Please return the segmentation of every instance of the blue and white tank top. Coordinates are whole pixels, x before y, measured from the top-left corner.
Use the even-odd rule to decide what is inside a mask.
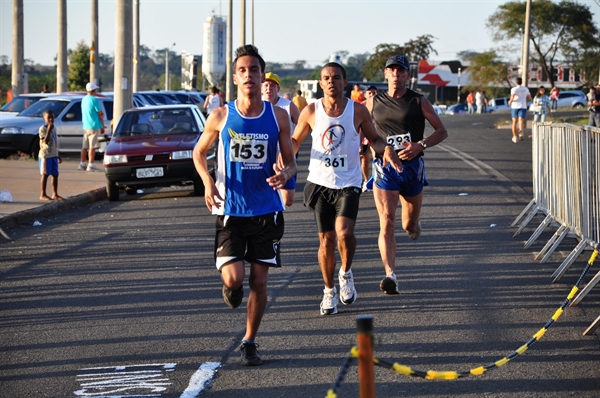
[[[360,187],[362,183],[362,175],[360,167],[360,137],[355,127],[354,120],[354,100],[348,99],[343,113],[338,117],[331,117],[326,114],[321,99],[315,102],[315,123],[312,133],[312,144],[309,167],[309,173],[307,180],[313,183],[333,189],[338,189],[350,187]]]
[[[259,216],[284,210],[282,199],[280,193],[276,191],[266,182],[267,178],[274,175],[273,165],[277,159],[279,128],[272,106],[269,102],[263,101],[263,110],[259,116],[253,117],[246,117],[240,114],[237,109],[237,100],[227,104],[228,115],[220,133],[218,152],[218,169],[216,175],[216,186],[224,202],[220,209],[213,208],[213,214],[247,217]]]

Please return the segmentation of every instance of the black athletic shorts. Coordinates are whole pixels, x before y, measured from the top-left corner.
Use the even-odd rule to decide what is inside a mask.
[[[335,230],[335,221],[337,217],[341,216],[349,218],[356,222],[358,212],[361,189],[357,187],[352,187],[337,189],[332,189],[309,182],[307,182],[304,191],[304,205],[315,212],[315,216],[319,232],[329,232]]]
[[[282,211],[264,215],[252,217],[218,216],[216,222],[215,255],[216,268],[220,270],[222,266],[235,262],[245,260],[250,263],[256,263],[272,267],[280,267],[280,241],[284,232],[284,220]]]

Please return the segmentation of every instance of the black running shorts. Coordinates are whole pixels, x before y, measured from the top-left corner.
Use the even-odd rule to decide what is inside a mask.
[[[245,260],[250,263],[255,263],[272,267],[280,267],[280,241],[284,232],[284,220],[282,211],[264,215],[252,217],[218,216],[216,222],[215,255],[216,268],[220,270],[223,265]]]

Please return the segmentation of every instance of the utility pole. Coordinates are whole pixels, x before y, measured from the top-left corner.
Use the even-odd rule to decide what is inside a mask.
[[[233,0],[229,0],[228,5],[228,11],[227,34],[227,42],[226,49],[227,53],[226,74],[226,94],[225,98],[228,103],[232,100],[232,61],[232,20],[233,6],[232,4]]]
[[[23,17],[23,0],[13,0],[13,21],[12,44],[12,62],[11,85],[13,98],[18,95],[23,93],[24,77],[24,48]]]
[[[133,50],[132,39],[132,0],[116,0],[115,11],[115,50],[114,73],[114,100],[113,125],[116,127],[121,116],[124,111],[133,107],[132,76],[132,54]]]
[[[251,0],[251,20],[252,18],[251,25],[251,44],[254,45],[254,22],[254,0]]]
[[[172,46],[167,48],[165,54],[165,90],[169,90],[171,89],[170,84],[169,61],[170,51],[176,44],[174,42]]]
[[[240,39],[240,46],[244,46],[246,43],[246,2],[245,0],[241,0],[241,14],[240,18],[241,18]]]
[[[67,73],[68,75],[67,58],[67,11],[66,0],[58,0],[58,43],[57,66],[57,87],[56,92],[60,93],[68,91],[68,86],[67,84],[68,80]]]
[[[134,0],[133,21],[133,63],[132,65],[133,69],[132,90],[135,94],[135,92],[139,91],[139,55],[140,33],[140,21],[139,17],[140,7],[140,0]]]
[[[98,57],[99,53],[98,48],[98,40],[99,36],[98,31],[98,0],[92,0],[92,16],[91,20],[92,28],[92,38],[90,50],[90,82],[92,82],[99,86],[98,69]]]
[[[527,0],[526,6],[525,25],[525,29],[523,41],[523,49],[522,62],[523,68],[521,72],[521,76],[523,81],[523,85],[527,87],[528,85],[528,69],[529,47],[530,28],[531,6],[531,0]]]

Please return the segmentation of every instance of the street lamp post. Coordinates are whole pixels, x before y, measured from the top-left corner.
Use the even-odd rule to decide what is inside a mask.
[[[457,93],[457,103],[460,103],[460,81],[461,73],[461,69],[459,66],[458,71],[458,76]]]
[[[165,54],[165,89],[166,91],[170,90],[170,83],[169,62],[169,54],[171,50],[176,44],[174,42],[172,46],[167,48]]]

